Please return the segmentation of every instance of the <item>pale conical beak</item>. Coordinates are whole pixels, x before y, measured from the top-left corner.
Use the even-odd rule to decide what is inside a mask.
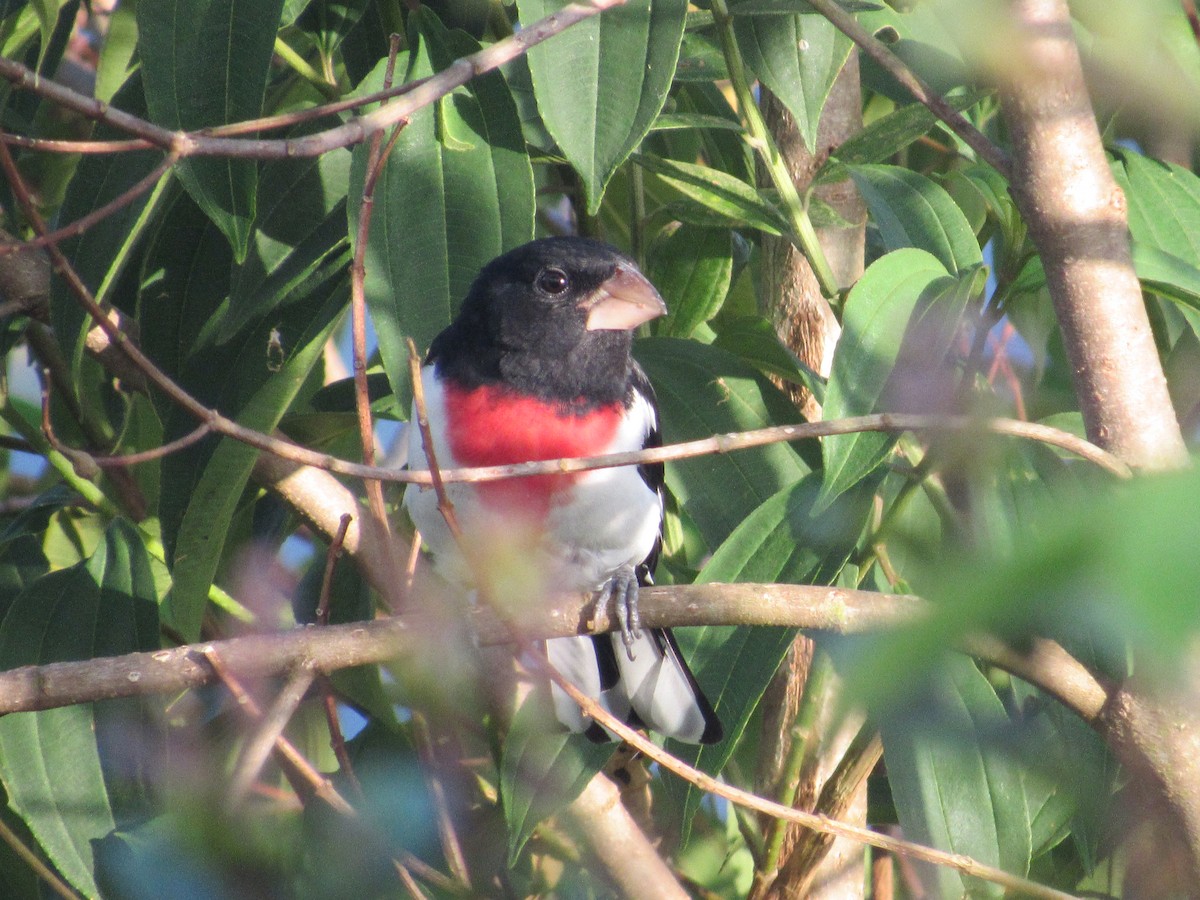
[[[631,330],[667,312],[665,303],[653,285],[639,272],[630,265],[619,263],[615,272],[578,305],[587,311],[586,329],[590,331],[603,330]]]

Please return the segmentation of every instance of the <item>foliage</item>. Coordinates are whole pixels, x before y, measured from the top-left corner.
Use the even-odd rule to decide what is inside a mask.
[[[804,229],[841,223],[809,186],[794,205],[778,184],[758,184],[773,149],[750,137],[736,84],[758,81],[777,95],[809,146],[851,42],[805,2],[722,3],[628,0],[416,111],[401,130],[373,189],[371,232],[357,248],[371,146],[335,147],[314,158],[187,158],[154,179],[162,154],[147,148],[83,155],[16,149],[17,166],[50,227],[63,227],[119,199],[104,221],[60,241],[67,259],[99,302],[122,313],[149,358],[196,399],[242,425],[349,458],[360,454],[351,389],[324,351],[345,336],[353,252],[364,250],[376,417],[406,420],[411,392],[406,339],[423,347],[448,321],[482,263],[538,234],[580,230],[622,246],[651,274],[671,310],[635,348],[655,384],[668,443],[800,420],[783,388],[807,386],[832,418],[886,411],[1017,415],[1082,430],[1044,274],[1003,178],[869,61],[863,60],[864,131],[821,162],[814,186],[851,178],[869,209],[866,273],[833,301],[844,333],[824,379],[775,337],[762,268],[765,235],[804,244]],[[1116,808],[1123,775],[1102,740],[1036,687],[951,650],[984,629],[1016,643],[1053,636],[1093,669],[1123,679],[1130,658],[1154,660],[1139,676],[1169,682],[1196,635],[1200,556],[1190,551],[1200,490],[1194,474],[1118,487],[1084,462],[1038,445],[962,432],[939,435],[854,434],[671,462],[662,583],[742,581],[837,585],[926,595],[935,611],[918,626],[869,636],[819,639],[883,740],[885,765],[871,775],[870,823],[1061,889],[1119,892],[1128,854]],[[286,734],[359,808],[351,828],[268,765],[250,804],[225,803],[230,773],[252,734],[223,690],[97,703],[0,718],[1,826],[85,896],[393,896],[403,892],[389,859],[401,859],[433,895],[454,895],[457,871],[438,840],[438,779],[455,769],[471,819],[459,823],[477,893],[601,895],[578,844],[554,818],[609,754],[553,731],[535,690],[505,727],[462,698],[476,669],[442,645],[415,669],[348,669],[334,681],[361,794],[329,749],[329,727],[317,697],[305,701]],[[50,374],[49,414],[57,440],[97,455],[145,452],[193,432],[197,420],[168,397],[109,372],[86,348],[92,324],[66,280],[55,277],[45,311],[12,316],[0,330],[9,365],[1,396],[4,503],[0,535],[0,669],[100,657],[312,621],[328,542],[251,477],[259,451],[215,434],[159,459],[101,472],[47,442],[25,347]],[[211,128],[372,94],[385,86],[390,32],[399,34],[395,84],[429,77],[564,5],[550,0],[405,4],[392,0],[142,0],[104,16],[89,48],[73,1],[1,4],[3,57],[64,79],[85,55],[99,98],[167,129]],[[1109,124],[1112,168],[1128,199],[1135,260],[1181,420],[1194,424],[1200,353],[1200,179],[1187,167],[1150,158],[1146,122],[1121,114]],[[715,748],[669,748],[729,782],[752,788],[762,742],[760,700],[793,635],[786,629],[727,625],[679,631],[680,642],[727,729]],[[649,823],[698,889],[741,896],[766,853],[763,826],[656,774]],[[948,34],[933,4],[846,4],[990,138],[1003,143],[995,98],[969,78],[975,43]],[[127,138],[112,119],[95,121],[9,83],[3,90],[5,132],[32,138]],[[1142,54],[1170,60],[1194,88],[1200,57],[1181,10],[1163,2]],[[343,562],[331,596],[333,622],[372,618],[376,609],[364,581]],[[938,896],[999,895],[996,887],[948,868],[922,875]],[[27,860],[1,849],[0,894],[35,896]],[[345,110],[295,118],[284,136],[317,135],[354,115]],[[2,190],[10,233],[33,233],[11,182]],[[1110,41],[1104,16],[1091,9],[1077,22],[1082,41]]]

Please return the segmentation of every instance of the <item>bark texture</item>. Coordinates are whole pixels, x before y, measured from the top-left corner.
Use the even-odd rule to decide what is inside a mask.
[[[1016,0],[1012,4],[1016,39],[1011,66],[998,72],[1004,116],[1012,137],[1014,161],[1013,191],[1041,255],[1071,367],[1089,438],[1138,468],[1155,469],[1185,464],[1186,455],[1131,258],[1125,197],[1111,175],[1087,90],[1065,0]]]
[[[1136,467],[1149,470],[1185,465],[1187,457],[1131,259],[1125,196],[1112,178],[1087,90],[1066,0],[1013,0],[1010,6],[1014,39],[1009,66],[997,70],[1003,113],[1012,137],[1014,161],[1012,189],[1041,255],[1089,438]],[[1192,897],[1200,884],[1200,726],[1195,679],[1183,679],[1178,685],[1126,686],[1114,692],[1094,724],[1147,790],[1135,792],[1167,822],[1159,832],[1180,847],[1186,874],[1174,890]]]
[[[794,788],[787,781],[786,763],[794,738],[793,731],[812,660],[813,645],[809,637],[799,636],[763,698],[763,738],[758,777],[759,792],[771,798],[795,794],[795,807],[813,811],[825,784],[856,731],[853,726],[828,734],[829,722],[818,720],[807,740],[816,748]],[[827,376],[841,328],[806,259],[787,238],[763,237],[761,289],[768,314],[782,340],[806,365]],[[836,81],[821,116],[816,149],[806,147],[790,114],[775,97],[763,89],[763,115],[795,184],[803,195],[830,151],[862,128],[862,103],[857,51],[854,51]],[[755,884],[754,897],[862,898],[863,894],[863,847],[838,839],[816,854],[800,846],[808,832],[790,825],[785,833],[776,877]],[[850,180],[817,188],[815,193],[854,228],[817,228],[819,242],[841,287],[850,286],[863,273],[866,208]],[[809,421],[821,418],[821,408],[806,390],[787,383],[784,388]],[[866,800],[865,784],[842,804],[845,821],[865,824]],[[825,858],[814,868],[811,860]]]

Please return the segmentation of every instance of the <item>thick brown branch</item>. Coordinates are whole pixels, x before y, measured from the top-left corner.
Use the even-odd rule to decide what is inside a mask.
[[[1001,89],[1002,109],[1012,137],[1015,162],[1011,188],[1040,253],[1072,371],[1089,438],[1137,468],[1162,468],[1185,464],[1186,455],[1131,258],[1125,197],[1112,177],[1085,84],[1066,0],[1017,0],[1011,5],[1016,39],[1006,65],[995,73]]]
[[[49,708],[117,697],[174,692],[212,682],[214,674],[204,657],[206,649],[214,646],[224,664],[243,679],[280,674],[310,661],[314,669],[325,673],[356,665],[378,663],[400,658],[434,639],[420,615],[338,626],[300,628],[287,632],[246,636],[218,642],[122,656],[15,669],[0,673],[0,714]],[[828,587],[737,584],[646,587],[638,597],[644,626],[723,624],[789,625],[809,629],[854,633],[912,620],[924,607],[917,598]],[[526,615],[519,624],[528,640],[579,634],[581,629],[597,632],[617,629],[617,621],[605,611],[595,611],[590,598],[572,597]],[[475,632],[483,645],[505,644],[511,637],[511,627],[482,606],[473,613]]]

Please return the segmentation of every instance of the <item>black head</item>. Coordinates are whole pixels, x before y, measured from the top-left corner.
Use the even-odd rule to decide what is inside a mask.
[[[455,321],[435,339],[429,355],[441,374],[467,386],[502,381],[521,391],[567,402],[582,398],[596,402],[611,402],[624,396],[628,378],[632,329],[667,311],[659,295],[627,256],[608,245],[584,237],[543,238],[512,250],[489,263],[478,275]]]

